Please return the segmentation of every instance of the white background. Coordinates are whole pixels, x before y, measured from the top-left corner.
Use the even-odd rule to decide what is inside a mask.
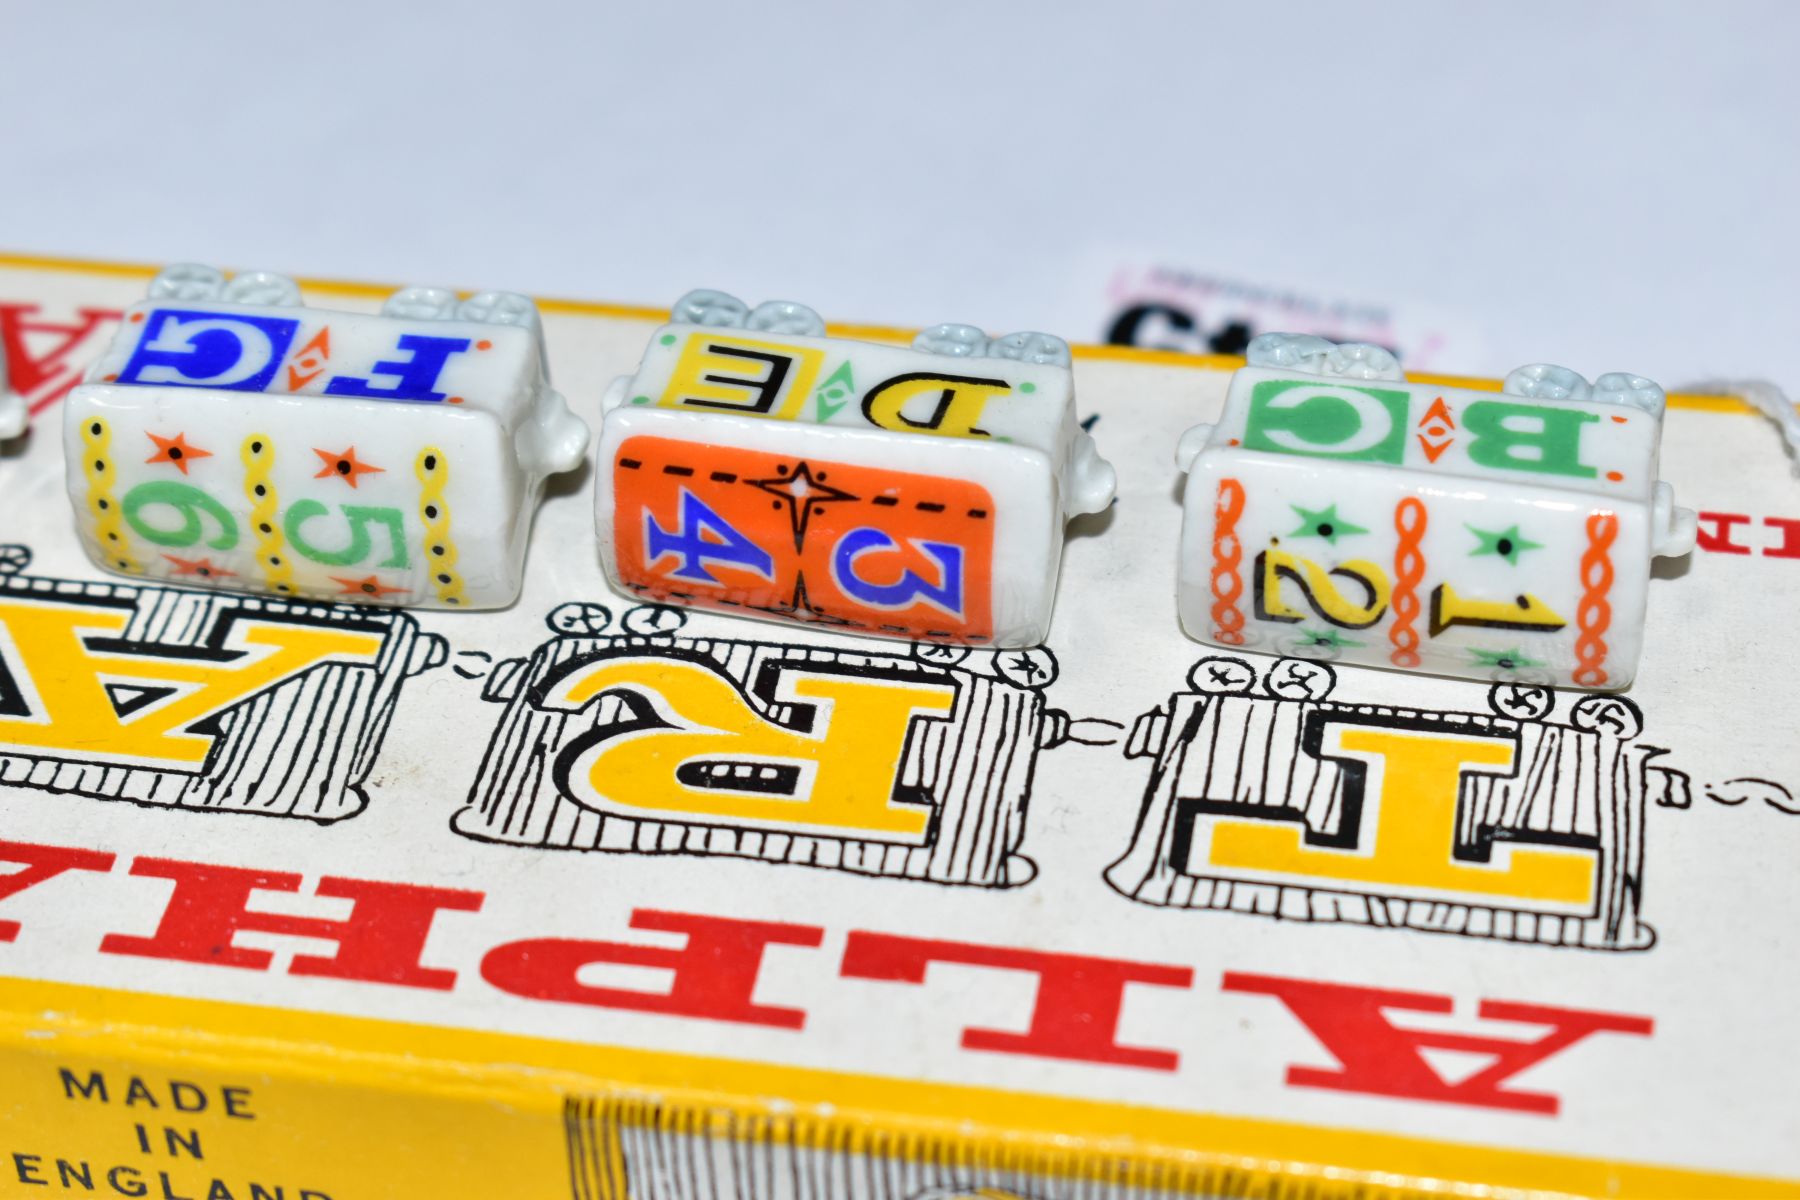
[[[1489,373],[1541,358],[1584,370],[1633,369],[1672,385],[1701,374],[1757,374],[1800,385],[1800,307],[1789,284],[1800,264],[1799,4],[1094,4],[731,4],[375,3],[82,5],[0,1],[0,248],[154,262],[186,258],[339,277],[443,283],[658,304],[704,282],[758,298],[801,298],[834,319],[1046,328],[1088,341],[1101,335],[1107,265],[1131,258],[1423,309],[1473,331],[1466,360],[1435,365]]]

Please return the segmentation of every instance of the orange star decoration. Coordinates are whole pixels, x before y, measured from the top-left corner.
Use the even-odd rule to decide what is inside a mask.
[[[320,457],[325,465],[313,478],[326,478],[334,476],[342,478],[353,488],[357,488],[359,477],[364,474],[382,472],[386,469],[363,462],[356,457],[355,446],[340,453],[336,453],[314,448],[314,453]]]
[[[157,447],[156,453],[144,461],[149,464],[165,463],[176,466],[184,476],[188,474],[189,463],[193,460],[212,456],[212,452],[193,446],[185,441],[185,433],[179,433],[173,438],[165,438],[153,433],[146,434]]]
[[[183,559],[173,555],[163,554],[164,558],[175,566],[175,576],[197,576],[207,578],[234,577],[235,573],[213,565],[208,558],[192,560]]]
[[[383,585],[375,574],[361,579],[349,579],[338,577],[331,577],[333,581],[341,586],[345,595],[363,595],[377,597],[389,594],[401,594],[407,592],[407,588]]]

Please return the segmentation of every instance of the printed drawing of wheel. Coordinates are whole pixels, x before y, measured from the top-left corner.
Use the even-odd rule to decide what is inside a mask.
[[[1524,681],[1504,680],[1493,685],[1488,694],[1488,705],[1496,715],[1516,720],[1537,720],[1548,716],[1554,704],[1554,693],[1550,687]]]
[[[996,674],[1005,681],[1021,688],[1034,689],[1046,688],[1055,681],[1059,673],[1059,665],[1053,653],[1043,646],[1029,649],[996,651],[993,665]]]
[[[546,616],[546,623],[555,633],[572,636],[596,636],[602,634],[612,622],[611,611],[602,605],[586,602],[569,602],[558,606]]]
[[[622,625],[626,632],[642,636],[672,635],[684,627],[688,619],[688,611],[673,606],[653,605],[640,605],[626,611],[622,619]]]
[[[1643,731],[1642,711],[1631,701],[1620,696],[1602,695],[1589,695],[1576,703],[1569,714],[1570,723],[1579,729],[1627,739],[1636,737]]]
[[[1255,669],[1244,660],[1221,656],[1211,656],[1200,659],[1188,673],[1188,683],[1197,693],[1211,695],[1248,695],[1256,682]]]
[[[0,544],[0,575],[8,575],[20,573],[29,565],[32,559],[32,553],[28,547],[16,544]]]
[[[1329,696],[1336,683],[1336,672],[1326,663],[1296,658],[1284,658],[1276,662],[1265,679],[1265,686],[1270,694],[1279,699],[1291,700],[1320,701]]]
[[[914,641],[910,646],[911,657],[936,666],[947,667],[960,664],[970,656],[972,650],[969,646],[953,643],[937,641]]]

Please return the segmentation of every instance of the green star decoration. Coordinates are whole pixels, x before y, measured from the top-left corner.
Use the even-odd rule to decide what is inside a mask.
[[[1510,565],[1516,565],[1519,555],[1527,550],[1541,548],[1543,544],[1532,541],[1522,536],[1516,524],[1502,531],[1490,531],[1478,529],[1472,526],[1465,526],[1478,540],[1477,548],[1470,552],[1472,557],[1493,554],[1506,559]]]
[[[1363,642],[1345,638],[1334,629],[1316,631],[1309,629],[1303,629],[1299,632],[1308,640],[1305,644],[1312,646],[1338,648],[1363,646]]]
[[[1487,650],[1475,648],[1471,650],[1474,665],[1507,669],[1518,669],[1544,666],[1542,662],[1530,659],[1517,649],[1507,650]]]
[[[1339,537],[1368,533],[1367,529],[1349,522],[1338,515],[1335,503],[1322,510],[1311,510],[1298,505],[1290,505],[1302,519],[1301,526],[1286,536],[1293,537],[1317,536],[1334,545]]]

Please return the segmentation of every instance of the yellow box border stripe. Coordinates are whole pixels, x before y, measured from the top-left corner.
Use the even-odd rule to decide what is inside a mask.
[[[1639,1197],[1800,1197],[1800,1182],[1447,1142],[1415,1137],[798,1067],[40,981],[0,977],[0,1049],[59,1050],[127,1061],[200,1059],[363,1088],[413,1091],[541,1101],[549,1112],[567,1096],[652,1098],[662,1109],[711,1114],[715,1128],[780,1115],[828,1132],[829,1145],[854,1145],[881,1131],[890,1145],[914,1139],[1060,1163],[1057,1173],[1086,1177],[1124,1162],[1145,1180],[1213,1168],[1257,1184],[1243,1194],[1277,1194],[1277,1187],[1311,1182],[1327,1195],[1340,1188],[1450,1194]]]
[[[1243,357],[1085,343],[1072,346],[1073,356],[1080,360],[1130,362],[1198,370],[1231,371],[1245,365]],[[151,265],[18,254],[0,254],[0,268],[70,272],[149,280],[159,268]],[[668,308],[540,297],[536,302],[542,312],[561,315],[633,320],[660,325],[668,320]],[[306,277],[296,279],[305,290],[380,301],[395,291],[395,285]],[[1757,410],[1734,396],[1669,394],[1668,407],[1701,411],[1752,414]],[[909,342],[917,331],[906,328],[873,324],[834,322],[827,324],[832,335],[890,342]],[[1429,373],[1409,373],[1407,378],[1414,382],[1477,390],[1499,391],[1500,380]]]

